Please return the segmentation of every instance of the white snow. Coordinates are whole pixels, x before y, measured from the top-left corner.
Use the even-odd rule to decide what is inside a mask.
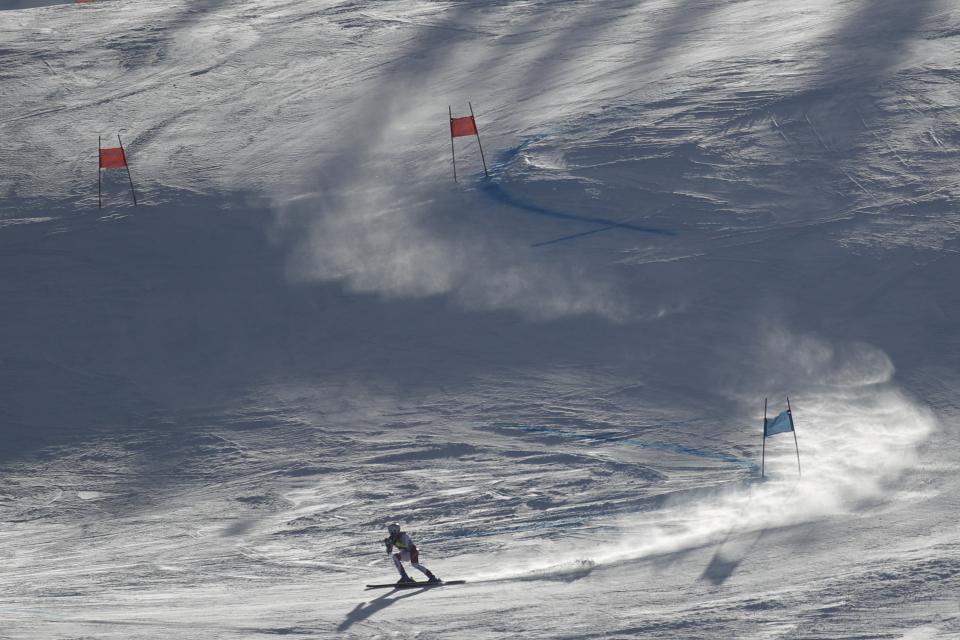
[[[100,0],[90,4],[10,0],[0,10],[0,355],[0,638],[503,638],[960,638],[957,499],[960,231],[956,150],[960,143],[960,9],[951,0],[658,0],[469,2],[338,0]],[[426,591],[364,591],[363,584],[396,579],[380,541],[388,522],[403,522],[436,574],[468,583]],[[112,147],[121,135],[140,205],[134,208],[125,172],[103,172],[103,209],[97,209],[95,137]],[[775,415],[790,395],[803,475],[789,433],[766,442],[766,481],[759,479],[763,398]],[[455,140],[459,183],[453,183],[447,113],[467,115],[472,102],[490,175],[485,179],[476,140]]]

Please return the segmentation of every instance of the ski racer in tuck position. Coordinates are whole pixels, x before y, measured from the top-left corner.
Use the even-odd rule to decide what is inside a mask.
[[[392,554],[393,561],[401,577],[397,584],[408,584],[417,582],[406,573],[402,562],[406,561],[427,577],[429,583],[434,584],[443,582],[420,563],[418,550],[408,533],[402,532],[399,524],[393,523],[388,526],[389,537],[384,539],[385,546],[388,554]],[[397,552],[393,553],[395,547]]]

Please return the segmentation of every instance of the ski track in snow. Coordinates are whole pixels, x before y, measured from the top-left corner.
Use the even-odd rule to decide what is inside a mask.
[[[0,638],[249,638],[277,636],[383,638],[960,638],[960,549],[956,538],[957,282],[960,11],[949,0],[500,2],[224,0],[100,0],[90,4],[13,0],[0,10],[0,298],[0,413],[6,444],[0,455]],[[427,567],[468,584],[429,590],[363,592],[363,585],[395,574],[380,542],[390,521],[401,521],[421,544]],[[104,209],[97,209],[95,136],[111,140],[123,135],[140,206],[133,208],[124,173],[103,173]],[[759,477],[761,403],[778,412],[788,394],[794,407],[803,478],[789,434],[766,441],[765,480]],[[475,140],[455,139],[459,183],[453,183],[446,112],[464,115],[472,101],[491,175],[484,177]]]

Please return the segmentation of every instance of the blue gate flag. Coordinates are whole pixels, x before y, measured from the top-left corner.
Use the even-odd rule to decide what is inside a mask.
[[[766,437],[781,433],[794,431],[794,429],[791,412],[789,410],[785,410],[772,419],[765,419],[764,430],[764,436]]]

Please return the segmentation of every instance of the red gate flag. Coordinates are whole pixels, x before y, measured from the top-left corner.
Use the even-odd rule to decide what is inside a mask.
[[[102,148],[102,138],[98,136],[98,208],[102,208],[102,181],[101,174],[104,169],[126,169],[127,173],[134,205],[137,206],[137,200],[131,173],[125,154],[124,146],[119,135],[117,135],[119,147],[113,148]]]
[[[448,111],[450,124],[451,138],[450,142],[454,176],[454,180],[457,181],[456,161],[454,143],[454,138],[468,136],[476,136],[484,169],[485,176],[489,177],[486,165],[482,147],[473,111],[472,104],[468,102],[470,109],[470,115],[456,118],[452,117],[452,107],[448,106]]]
[[[457,137],[479,135],[474,117],[472,115],[463,117],[455,118],[450,118],[451,133],[452,137]]]
[[[101,169],[119,169],[127,167],[125,156],[123,149],[119,148],[104,148],[100,149],[99,161]]]

